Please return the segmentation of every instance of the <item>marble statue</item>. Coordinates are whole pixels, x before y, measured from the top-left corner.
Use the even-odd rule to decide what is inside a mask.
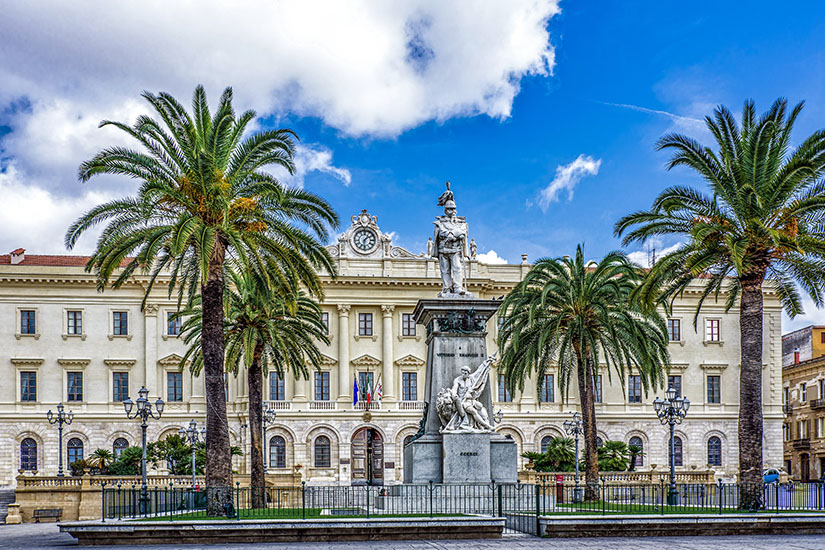
[[[472,297],[471,293],[467,292],[463,285],[463,259],[468,256],[468,229],[465,218],[456,215],[456,204],[448,180],[446,184],[447,190],[439,197],[438,205],[444,207],[444,216],[436,216],[432,256],[438,259],[443,288],[437,297]]]
[[[488,383],[490,367],[495,358],[495,353],[479,365],[474,372],[466,365],[461,368],[461,374],[455,378],[452,387],[442,389],[438,394],[436,401],[436,408],[442,423],[440,433],[493,433],[494,429],[490,421],[487,410],[480,400],[480,396]]]
[[[470,249],[470,257],[472,258],[476,258],[477,256],[477,244],[476,244],[474,239],[471,239],[469,247]]]

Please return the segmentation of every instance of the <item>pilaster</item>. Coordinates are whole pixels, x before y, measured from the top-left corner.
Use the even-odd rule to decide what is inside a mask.
[[[350,358],[349,345],[350,341],[349,326],[349,313],[352,306],[348,304],[338,304],[337,307],[339,316],[338,353],[338,361],[339,371],[338,382],[339,388],[337,401],[342,402],[350,402],[351,398],[352,377],[350,371]]]

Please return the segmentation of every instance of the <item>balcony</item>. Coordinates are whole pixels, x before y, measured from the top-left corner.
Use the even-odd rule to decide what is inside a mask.
[[[792,443],[795,450],[808,450],[811,448],[810,439],[808,438],[802,438],[798,439],[794,439]]]
[[[825,398],[821,398],[819,399],[811,400],[809,404],[810,408],[813,409],[824,409],[825,407]]]
[[[425,402],[423,401],[400,401],[396,404],[398,405],[398,410],[423,410]]]
[[[789,404],[783,404],[782,409],[784,414],[787,415],[792,415],[793,413],[793,406]]]
[[[292,408],[292,404],[290,401],[274,400],[267,400],[263,402],[263,406],[264,410],[270,409],[277,410],[289,410]]]
[[[309,410],[336,410],[336,402],[327,400],[314,400],[309,402]]]
[[[366,400],[361,400],[356,403],[354,410],[364,410],[362,411],[371,410],[381,410],[381,403],[379,402],[373,401],[368,405]]]

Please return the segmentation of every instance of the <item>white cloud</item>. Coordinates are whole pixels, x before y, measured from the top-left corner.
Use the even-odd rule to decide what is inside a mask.
[[[500,257],[496,252],[496,251],[491,249],[490,251],[482,254],[478,254],[477,257],[478,261],[481,263],[493,265],[502,264],[506,264],[508,263],[506,259]]]
[[[236,109],[255,108],[261,116],[271,116],[277,125],[284,116],[315,117],[347,137],[392,138],[423,123],[465,116],[508,117],[524,76],[551,74],[555,59],[546,22],[559,12],[558,0],[515,0],[467,5],[423,0],[381,3],[364,0],[295,2],[264,0],[243,3],[210,0],[194,3],[150,1],[116,3],[86,0],[68,3],[49,0],[37,4],[21,2],[4,6],[0,62],[0,124],[12,129],[0,141],[6,164],[15,165],[15,182],[49,194],[53,198],[100,192],[121,194],[135,185],[124,178],[99,178],[81,187],[76,180],[77,166],[102,147],[126,143],[126,136],[113,128],[97,129],[102,118],[132,123],[137,114],[149,110],[138,94],[143,90],[170,92],[188,107],[195,84],[204,83],[213,106],[225,85],[234,86]],[[301,186],[305,173],[316,170],[349,184],[351,172],[332,163],[333,152],[321,144],[302,144],[297,160],[299,172],[291,183]],[[5,240],[14,230],[0,219],[0,246],[15,244]]]
[[[703,119],[679,115],[668,111],[652,109],[630,104],[613,103],[605,102],[605,105],[628,109],[649,114],[660,116],[667,118],[673,123],[675,129],[686,131],[700,132],[705,129],[705,123]]]
[[[655,255],[657,259],[677,250],[681,246],[682,242],[665,247],[660,239],[655,238],[648,241],[647,246],[645,250],[634,251],[627,254],[629,260],[634,263],[642,267],[647,268],[651,267],[651,261]]]
[[[539,205],[545,212],[550,203],[558,200],[559,193],[564,190],[568,190],[568,200],[572,199],[574,189],[578,182],[585,176],[598,174],[599,168],[601,164],[601,159],[595,159],[588,155],[581,154],[572,162],[566,165],[558,165],[555,176],[548,186],[542,190],[539,199]]]

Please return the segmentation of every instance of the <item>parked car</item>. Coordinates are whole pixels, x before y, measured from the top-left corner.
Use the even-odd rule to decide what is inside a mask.
[[[787,483],[789,478],[788,474],[781,469],[773,468],[768,468],[763,471],[763,479],[765,483],[779,482],[780,483]]]

